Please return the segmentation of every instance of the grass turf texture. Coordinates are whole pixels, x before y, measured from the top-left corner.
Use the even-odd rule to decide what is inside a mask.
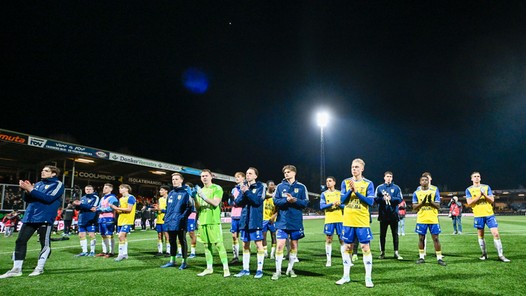
[[[497,216],[505,254],[511,263],[498,262],[491,234],[486,229],[486,241],[489,259],[485,261],[479,261],[480,251],[472,217],[463,217],[464,234],[452,235],[451,219],[440,217],[442,232],[440,239],[447,267],[437,265],[432,242],[428,235],[426,264],[416,265],[415,261],[418,257],[417,236],[414,232],[415,218],[406,218],[406,236],[400,237],[400,253],[405,259],[401,261],[393,259],[392,240],[388,231],[386,246],[386,259],[377,259],[379,254],[379,222],[373,221],[372,228],[374,236],[372,243],[374,288],[369,289],[364,286],[364,269],[361,257],[351,269],[351,282],[340,287],[333,283],[342,276],[342,268],[338,245],[333,243],[333,258],[332,267],[325,267],[325,237],[323,233],[323,220],[304,220],[306,237],[299,242],[299,263],[294,264],[298,278],[281,277],[277,282],[269,279],[276,268],[273,260],[265,259],[263,279],[254,279],[256,247],[252,246],[251,277],[236,278],[232,276],[241,270],[241,264],[230,267],[232,277],[224,279],[218,255],[214,251],[214,274],[203,277],[195,276],[206,267],[202,244],[198,243],[197,249],[198,257],[188,260],[189,268],[183,271],[173,268],[163,269],[158,267],[169,260],[165,257],[155,257],[157,240],[155,231],[135,231],[129,237],[129,249],[130,259],[115,263],[112,259],[73,256],[81,251],[77,237],[73,235],[69,241],[52,242],[52,253],[43,275],[33,278],[27,276],[36,265],[39,248],[37,237],[32,238],[28,247],[28,255],[24,264],[23,277],[0,279],[0,286],[4,295],[125,295],[229,295],[241,293],[247,295],[334,295],[355,293],[381,295],[392,295],[398,293],[405,295],[524,295],[524,271],[526,267],[522,250],[525,240],[526,216]],[[0,274],[12,268],[11,254],[17,234],[10,238],[0,237]],[[225,246],[231,259],[231,238],[228,224],[223,225]],[[97,252],[100,252],[100,236],[97,236]],[[288,262],[284,260],[283,267],[284,272]]]

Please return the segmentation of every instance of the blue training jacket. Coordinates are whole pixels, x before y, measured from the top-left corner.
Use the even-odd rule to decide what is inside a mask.
[[[56,176],[51,178],[43,179],[39,182],[35,184],[34,189],[29,193],[23,194],[23,200],[28,204],[22,221],[24,223],[53,223],[57,215],[57,211],[62,203],[62,198],[64,191],[64,185]]]
[[[284,179],[277,187],[275,196],[273,200],[275,205],[278,209],[278,213],[275,225],[276,229],[289,230],[303,230],[303,215],[302,210],[307,207],[309,202],[308,193],[306,186],[296,181],[291,184]],[[297,202],[291,203],[287,202],[287,198],[286,193],[290,193],[293,197],[297,198]]]
[[[97,222],[97,218],[98,212],[92,212],[91,209],[93,207],[99,207],[100,203],[100,198],[94,193],[90,194],[87,194],[81,198],[81,204],[77,207],[79,210],[78,225],[83,225],[94,224]]]
[[[174,231],[185,230],[186,232],[187,226],[188,217],[191,213],[193,208],[193,203],[190,197],[191,191],[188,186],[184,185],[185,186],[174,188],[168,193],[166,212],[164,219],[164,224],[167,231]]]
[[[264,211],[263,202],[265,198],[266,186],[262,183],[258,181],[255,183],[250,185],[248,190],[243,193],[241,192],[235,200],[235,204],[238,206],[243,207],[241,214],[240,221],[240,229],[249,230],[258,230],[262,229],[263,225],[263,209]]]
[[[375,201],[378,205],[378,209],[379,213],[378,217],[378,221],[399,221],[398,209],[398,205],[402,202],[402,196],[401,191],[399,187],[393,183],[389,184],[383,184],[378,186],[375,193]],[[391,197],[390,205],[386,204],[386,202],[383,198],[383,193],[384,191],[388,193]]]

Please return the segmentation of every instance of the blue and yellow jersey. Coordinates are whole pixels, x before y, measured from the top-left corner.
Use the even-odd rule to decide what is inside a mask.
[[[438,210],[434,207],[429,205],[425,205],[420,208],[417,215],[417,223],[422,224],[438,224]],[[413,204],[418,204],[422,203],[424,199],[429,195],[431,195],[431,199],[436,203],[440,203],[440,197],[439,192],[437,188],[433,186],[434,188],[430,187],[426,190],[424,190],[420,187],[414,192],[412,200]]]
[[[326,205],[333,204],[332,206],[328,207],[324,209],[325,213],[325,224],[334,223],[338,223],[343,222],[343,213],[342,208],[334,205],[334,203],[341,200],[341,192],[337,190],[332,191],[326,190],[328,191],[323,192],[320,199],[320,207],[322,203]]]
[[[474,205],[472,203],[472,206],[474,217],[484,217],[494,215],[493,207],[491,202],[485,199],[485,197],[481,197]],[[481,196],[481,191],[487,196],[492,196],[493,194],[491,188],[487,185],[481,184],[478,186],[471,186],[466,189],[466,197],[467,199],[479,197]]]
[[[129,225],[134,225],[135,220],[136,204],[136,200],[134,196],[130,195],[126,197],[121,197],[119,200],[119,207],[122,208],[126,208],[130,207],[128,206],[133,204],[131,212],[127,213],[123,212],[119,213],[118,220],[118,226]]]
[[[375,191],[373,182],[364,178],[359,181],[354,180],[355,191],[351,195],[344,208],[343,221],[343,226],[354,227],[370,227],[370,220],[369,205],[359,199],[355,192],[357,192],[366,197],[374,199]],[[349,178],[342,181],[341,190],[341,196],[344,196],[349,190],[349,186],[351,178]]]
[[[277,209],[275,205],[274,204],[273,198],[266,198],[264,201],[264,207],[263,220],[267,221],[268,220],[277,212]]]
[[[160,197],[158,201],[158,214],[156,220],[156,224],[164,224],[164,220],[167,204],[167,198],[163,197]],[[165,210],[164,211],[164,212],[161,211]]]

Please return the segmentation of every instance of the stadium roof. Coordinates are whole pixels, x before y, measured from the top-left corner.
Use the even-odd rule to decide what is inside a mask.
[[[73,187],[77,178],[95,181],[110,182],[120,182],[137,184],[156,185],[171,183],[171,173],[179,172],[185,175],[185,181],[196,183],[200,181],[200,169],[125,154],[42,137],[17,132],[4,129],[0,129],[0,172],[25,172],[38,177],[42,166],[48,164],[54,164],[64,171],[66,187]],[[225,185],[235,181],[235,177],[217,173],[213,173],[217,182]]]

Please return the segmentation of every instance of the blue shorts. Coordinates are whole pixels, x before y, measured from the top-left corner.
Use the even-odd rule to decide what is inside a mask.
[[[263,239],[263,235],[261,230],[241,230],[240,232],[241,240],[244,242],[256,241],[260,241]]]
[[[358,238],[359,243],[363,244],[367,244],[373,239],[373,235],[370,229],[370,227],[355,227],[343,226],[342,229],[342,234],[340,238],[347,244],[353,244],[356,237]]]
[[[118,230],[119,234],[121,232],[130,233],[131,229],[131,226],[133,225],[121,225],[123,226],[118,226]]]
[[[196,228],[196,226],[195,219],[188,219],[187,224],[187,232],[194,232]]]
[[[78,231],[81,232],[96,232],[96,225],[93,223],[89,223],[91,224],[83,225],[79,225],[78,227]]]
[[[164,224],[156,224],[156,231],[159,233],[166,232],[166,228]]]
[[[232,219],[231,222],[231,227],[230,232],[232,233],[236,233],[240,232],[240,219]]]
[[[474,220],[474,228],[479,229],[484,229],[485,225],[487,225],[489,229],[493,228],[497,228],[498,226],[498,224],[494,215],[490,215],[492,216],[479,217],[475,217]]]
[[[99,231],[102,236],[111,236],[115,230],[115,225],[114,220],[115,219],[107,217],[109,218],[100,218],[99,221]]]
[[[304,231],[303,229],[299,230],[286,230],[278,229],[277,231],[276,238],[279,239],[286,239],[290,237],[291,240],[298,240],[304,237]]]
[[[421,235],[426,235],[428,229],[429,229],[431,234],[436,235],[440,234],[441,232],[440,226],[437,222],[437,224],[421,224],[417,223],[415,228],[415,232]]]
[[[276,229],[274,223],[269,223],[269,220],[264,220],[263,223],[262,232],[265,233],[268,231],[272,232],[270,233],[275,233],[276,231]]]
[[[328,236],[332,236],[336,230],[336,234],[341,237],[342,233],[343,223],[341,222],[337,222],[339,223],[331,223],[325,224],[324,231],[324,233]]]

